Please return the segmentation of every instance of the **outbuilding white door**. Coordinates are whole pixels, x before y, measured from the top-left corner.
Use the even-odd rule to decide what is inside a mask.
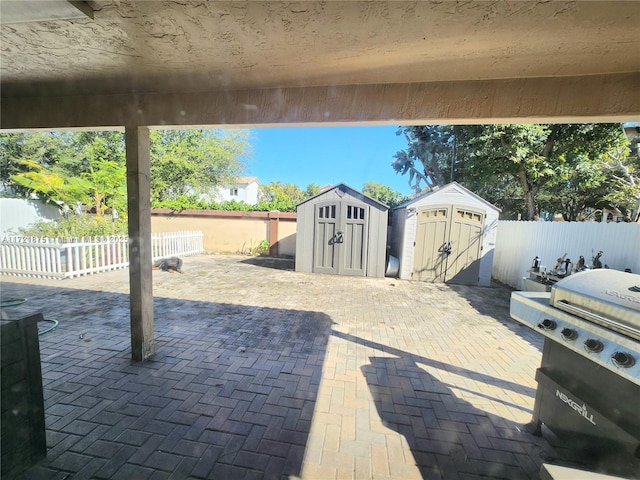
[[[315,208],[314,249],[313,272],[345,275],[366,276],[366,264],[368,229],[368,206],[355,204],[343,201],[318,204]]]
[[[446,282],[462,284],[477,284],[479,280],[479,267],[485,214],[483,210],[463,206],[449,205],[437,205],[420,208],[417,213],[418,217],[415,244],[413,278],[418,280],[434,282]]]

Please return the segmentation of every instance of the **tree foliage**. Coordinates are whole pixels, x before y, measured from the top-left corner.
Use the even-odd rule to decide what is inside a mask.
[[[260,200],[258,206],[259,209],[268,204],[272,210],[287,211],[295,211],[296,205],[308,197],[307,193],[298,186],[291,183],[284,183],[275,181],[265,185],[261,185],[260,190]]]
[[[126,205],[126,192],[124,183],[124,141],[120,132],[114,132],[37,133],[0,134],[0,156],[2,164],[2,182],[20,195],[35,194],[43,200],[58,204],[72,205],[78,202],[91,204],[93,199],[97,202],[94,206],[100,214],[104,203]]]
[[[311,183],[307,185],[305,193],[306,193],[306,198],[309,198],[318,194],[321,192],[320,186],[314,183]]]
[[[392,165],[395,171],[402,174],[409,173],[409,184],[421,188],[421,182],[428,188],[444,183],[444,179],[455,180],[501,208],[506,218],[514,218],[519,214],[528,219],[537,218],[541,211],[563,213],[566,219],[577,220],[586,208],[618,208],[626,212],[629,208],[629,197],[626,193],[623,198],[618,194],[623,176],[627,184],[633,185],[628,174],[635,172],[627,154],[628,143],[620,124],[532,124],[521,125],[424,126],[402,128],[409,143],[408,150],[396,153]],[[618,172],[616,181],[613,171]]]
[[[0,134],[0,181],[20,196],[34,194],[42,199],[59,205],[63,203],[71,207],[78,202],[92,206],[97,215],[101,215],[108,209],[115,209],[126,218],[126,163],[124,135],[116,131],[60,133],[22,133]],[[233,180],[244,168],[241,158],[248,152],[247,131],[197,130],[180,130],[155,131],[151,133],[151,185],[154,204],[171,204],[175,207],[191,206],[200,193]]]
[[[363,193],[368,196],[381,202],[392,208],[406,200],[406,197],[390,188],[389,186],[374,182],[366,182],[363,186]]]
[[[86,215],[76,216],[72,215],[66,218],[61,218],[54,222],[41,220],[25,228],[19,229],[19,234],[25,236],[29,236],[66,239],[88,237],[118,235],[126,235],[128,230],[126,220],[121,218],[113,220],[104,216],[102,217],[94,217]]]
[[[159,202],[169,199],[176,199],[182,196],[196,195],[207,192],[215,186],[231,182],[243,172],[245,166],[242,159],[247,153],[247,132],[243,130],[153,130],[151,134],[151,193],[154,201]]]
[[[58,204],[63,203],[71,206],[77,202],[84,203],[89,200],[88,191],[90,187],[89,183],[80,177],[71,177],[65,174],[64,170],[54,167],[48,168],[32,160],[20,160],[19,164],[22,168],[21,172],[11,175],[10,179],[16,187],[30,193],[36,194],[41,199]]]
[[[424,190],[430,190],[435,186],[444,185],[446,181],[443,167],[451,158],[455,139],[452,127],[424,126],[412,126],[399,128],[395,135],[403,135],[408,143],[407,149],[397,152],[392,163],[394,170],[402,175],[409,174],[409,185],[417,192]]]
[[[259,202],[254,206],[243,201],[232,200],[221,202],[211,201],[197,195],[183,195],[176,198],[153,202],[155,208],[168,208],[177,211],[192,209],[199,210],[203,209],[233,211],[267,211],[296,212],[296,205],[313,195],[320,190],[315,184],[309,184],[305,190],[294,184],[276,181],[260,186]]]
[[[97,216],[101,216],[107,205],[123,213],[126,208],[126,170],[125,166],[117,163],[115,161],[98,158],[92,162],[88,172],[84,173],[83,177],[87,182],[93,205],[95,207]]]
[[[629,219],[633,221],[640,221],[640,134],[631,140],[630,150],[620,149],[611,151],[604,155],[602,159],[603,168],[604,172],[610,180],[614,188],[607,192],[605,199],[608,204],[628,215]]]
[[[10,187],[19,195],[25,195],[31,192],[38,186],[39,182],[44,182],[43,190],[54,192],[61,188],[60,176],[63,182],[69,173],[68,166],[74,156],[71,144],[71,134],[35,132],[36,133],[0,133],[0,180],[5,188]],[[23,182],[17,183],[15,179],[28,172],[36,172],[37,174],[26,175]],[[47,187],[48,182],[52,184]]]

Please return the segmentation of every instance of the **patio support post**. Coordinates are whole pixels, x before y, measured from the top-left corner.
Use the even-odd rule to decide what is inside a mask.
[[[130,308],[132,359],[136,361],[143,361],[154,353],[152,271],[150,188],[150,140],[148,127],[128,126],[125,129],[126,151],[128,211],[129,253]]]

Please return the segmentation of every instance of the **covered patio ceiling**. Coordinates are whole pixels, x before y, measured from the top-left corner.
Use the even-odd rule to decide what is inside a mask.
[[[543,2],[438,1],[398,2],[353,1],[251,2],[183,1],[177,2],[101,0],[84,2],[78,19],[30,20],[24,9],[37,12],[39,3],[2,0],[1,57],[2,128],[141,124],[152,125],[378,122],[452,121],[557,118],[629,120],[640,116],[640,5],[637,1]]]

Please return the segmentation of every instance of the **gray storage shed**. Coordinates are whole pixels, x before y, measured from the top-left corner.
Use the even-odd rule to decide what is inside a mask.
[[[491,282],[491,275],[497,227],[500,209],[491,204],[457,183],[453,182],[436,190],[422,194],[395,208],[392,213],[392,224],[390,234],[390,254],[399,259],[399,278],[404,279],[412,279],[433,282],[446,282],[460,284],[489,286]]]
[[[301,202],[297,207],[297,217],[295,271],[302,272],[375,277],[384,277],[385,273],[388,214],[389,207],[342,183]]]

